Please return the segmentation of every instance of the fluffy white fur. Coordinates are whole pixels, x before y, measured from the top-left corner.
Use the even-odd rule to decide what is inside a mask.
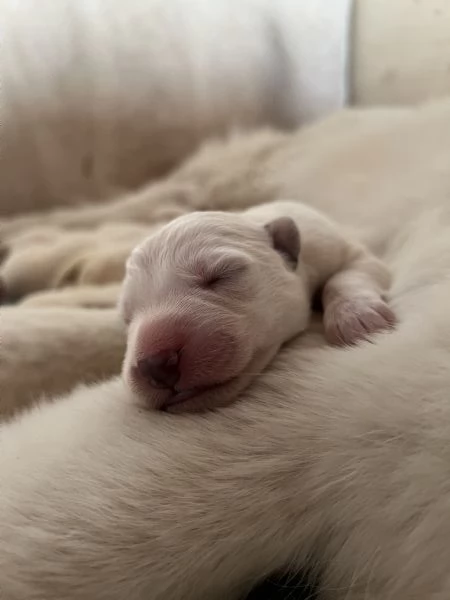
[[[273,366],[244,394],[244,401],[210,415],[193,416],[140,412],[119,380],[80,389],[56,403],[36,408],[0,428],[0,587],[4,600],[164,599],[233,598],[273,570],[311,565],[321,573],[323,598],[384,600],[388,598],[448,600],[450,587],[447,551],[450,543],[449,435],[450,431],[450,323],[448,307],[450,294],[449,187],[450,103],[418,109],[343,114],[297,136],[266,163],[258,178],[247,180],[246,165],[219,177],[227,150],[210,150],[194,164],[216,209],[252,201],[269,181],[279,189],[295,189],[298,196],[352,227],[386,260],[393,273],[392,304],[400,320],[395,332],[354,349],[328,348],[320,332],[311,331],[281,353]],[[2,372],[1,391],[22,406],[31,400],[30,389],[42,391],[51,386],[51,377],[70,359],[69,378],[109,359],[111,339],[92,325],[100,322],[93,312],[66,310],[64,336],[42,309],[9,309],[24,322],[8,329],[12,313],[2,310],[2,365],[15,347],[18,362]],[[70,357],[62,354],[70,339]],[[87,353],[87,345],[97,346],[94,354]]]
[[[193,210],[240,210],[280,198],[296,199],[312,205],[349,229],[349,233],[380,254],[388,240],[392,240],[401,226],[405,227],[424,212],[423,199],[427,197],[427,206],[441,209],[440,188],[446,180],[445,154],[450,135],[443,124],[450,113],[449,103],[443,103],[417,109],[375,110],[364,112],[345,112],[337,118],[330,118],[317,125],[289,133],[265,130],[249,135],[233,135],[228,141],[208,143],[169,177],[145,187],[139,192],[125,194],[104,205],[89,205],[79,209],[68,208],[1,220],[2,239],[11,245],[11,251],[0,272],[8,293],[13,297],[69,283],[99,283],[118,281],[123,277],[125,257],[146,234],[145,223],[150,228]],[[59,241],[44,244],[28,243],[14,247],[25,230],[52,226],[59,231]],[[66,231],[83,227],[82,246],[92,250],[101,243],[101,251],[87,252],[79,262],[80,234]],[[131,232],[125,244],[118,246],[118,230],[114,223]],[[424,179],[421,167],[424,163],[430,165],[430,178]],[[82,270],[72,269],[72,260],[82,263]],[[110,221],[99,239],[99,228]],[[135,232],[130,222],[137,223]]]
[[[47,398],[69,391],[81,381],[94,383],[112,376],[120,371],[125,345],[125,329],[115,310],[83,310],[68,303],[41,305],[37,302],[24,308],[4,307],[0,308],[0,416],[4,418],[41,399],[44,393]]]
[[[130,223],[119,223],[106,224],[97,228],[94,232],[79,230],[70,233],[55,227],[45,225],[45,218],[40,217],[42,227],[26,227],[15,237],[4,244],[3,264],[0,268],[4,295],[13,300],[29,296],[34,292],[64,288],[75,285],[83,287],[118,284],[123,279],[125,262],[133,247],[149,235],[152,227]],[[112,307],[117,300],[117,294],[113,300]],[[105,300],[100,300],[101,307]],[[100,296],[105,296],[100,290]]]
[[[297,188],[295,194],[355,229],[393,270],[392,304],[401,321],[396,331],[372,344],[345,350],[327,347],[320,332],[311,332],[282,352],[272,367],[245,393],[244,402],[207,416],[179,416],[139,412],[119,380],[79,390],[59,402],[32,410],[0,429],[0,589],[5,600],[107,599],[232,598],[275,569],[313,565],[323,574],[323,596],[329,598],[384,600],[388,598],[447,600],[450,594],[447,553],[450,538],[450,494],[448,481],[450,414],[449,319],[448,315],[450,258],[448,194],[450,183],[447,157],[450,140],[450,103],[420,109],[344,114],[300,134],[267,162],[259,188],[248,176],[248,148],[204,153],[194,165],[215,208],[253,202],[259,192]],[[14,367],[1,372],[2,407],[23,406],[32,400],[31,390],[52,392],[51,377],[68,364],[67,379],[80,379],[85,371],[94,372],[101,361],[111,365],[111,339],[117,339],[117,358],[125,343],[114,313],[101,332],[96,312],[64,309],[65,335],[44,309],[2,309],[2,365],[15,356]],[[228,151],[243,168],[225,170],[224,181],[218,177]]]
[[[316,293],[322,301],[326,339],[337,344],[353,344],[395,324],[395,317],[383,298],[389,289],[390,273],[384,264],[322,214],[299,202],[279,201],[261,205],[240,213],[218,211],[194,212],[176,219],[146,239],[132,253],[128,260],[120,304],[122,316],[129,326],[127,349],[123,372],[128,384],[148,406],[173,412],[196,411],[228,405],[267,366],[283,344],[305,330],[310,320],[312,303]]]

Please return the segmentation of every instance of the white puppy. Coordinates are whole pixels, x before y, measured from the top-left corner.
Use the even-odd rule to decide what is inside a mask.
[[[324,315],[325,335],[330,342],[343,345],[353,344],[376,332],[393,327],[396,318],[383,297],[390,284],[390,272],[378,259],[322,214],[298,202],[279,201],[254,208],[241,213],[196,212],[180,217],[148,238],[133,251],[129,260],[120,303],[122,315],[129,326],[128,345],[123,371],[128,385],[153,408],[171,411],[193,411],[227,405],[268,365],[283,344],[305,330],[310,320],[312,300],[320,292]]]

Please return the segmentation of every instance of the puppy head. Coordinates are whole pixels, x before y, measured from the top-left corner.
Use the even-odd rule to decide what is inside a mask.
[[[189,214],[172,221],[137,247],[128,260],[120,304],[121,313],[129,327],[127,349],[123,370],[126,382],[150,407],[174,412],[202,410],[228,404],[265,367],[285,341],[305,329],[309,318],[309,300],[304,278],[300,274],[297,262],[300,249],[300,236],[295,224],[290,218],[281,218],[261,226],[242,215],[218,212]]]

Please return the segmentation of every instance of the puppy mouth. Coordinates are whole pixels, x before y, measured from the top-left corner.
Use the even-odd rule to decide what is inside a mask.
[[[220,388],[233,382],[239,378],[241,373],[228,379],[211,384],[184,389],[178,388],[176,385],[172,388],[167,388],[152,386],[153,392],[141,382],[139,377],[133,377],[129,383],[130,387],[141,399],[147,407],[164,412],[169,411],[174,407],[182,406],[182,405],[198,398],[205,394],[212,393]]]
[[[236,374],[224,380],[207,385],[193,387],[189,389],[178,389],[176,385],[172,390],[168,391],[168,395],[160,405],[159,410],[171,412],[173,408],[176,412],[183,409],[183,404],[188,404],[188,410],[193,409],[189,405],[192,401],[196,405],[194,411],[213,409],[217,400],[214,396],[214,392],[226,386],[230,394],[230,400],[234,401],[249,384],[254,377],[254,372],[260,373],[268,362],[267,358],[272,358],[272,351],[267,357],[267,352],[263,352],[260,356],[256,355],[247,363],[246,367]],[[218,406],[224,406],[224,398],[219,398]],[[226,400],[225,404],[231,403]]]
[[[164,410],[169,407],[182,404],[187,401],[190,400],[203,391],[209,388],[193,388],[191,389],[178,391],[174,390],[169,398],[165,399],[164,403],[161,407],[161,410],[165,411]]]
[[[164,411],[175,406],[181,405],[206,393],[211,392],[228,384],[234,381],[239,376],[236,376],[228,380],[210,385],[194,387],[190,389],[180,390],[174,389],[172,395],[165,399],[163,404],[160,409],[160,410]]]
[[[160,408],[163,412],[182,405],[192,400],[196,400],[205,394],[211,394],[222,387],[231,385],[236,382],[242,377],[242,373],[239,374],[222,381],[208,385],[194,387],[186,390],[178,390],[175,388],[170,396],[166,398]]]

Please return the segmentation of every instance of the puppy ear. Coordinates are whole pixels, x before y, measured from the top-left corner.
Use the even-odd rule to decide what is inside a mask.
[[[301,247],[300,233],[295,222],[292,218],[283,216],[272,221],[265,225],[265,229],[269,235],[274,249],[285,257],[288,261],[296,266],[297,265]]]

